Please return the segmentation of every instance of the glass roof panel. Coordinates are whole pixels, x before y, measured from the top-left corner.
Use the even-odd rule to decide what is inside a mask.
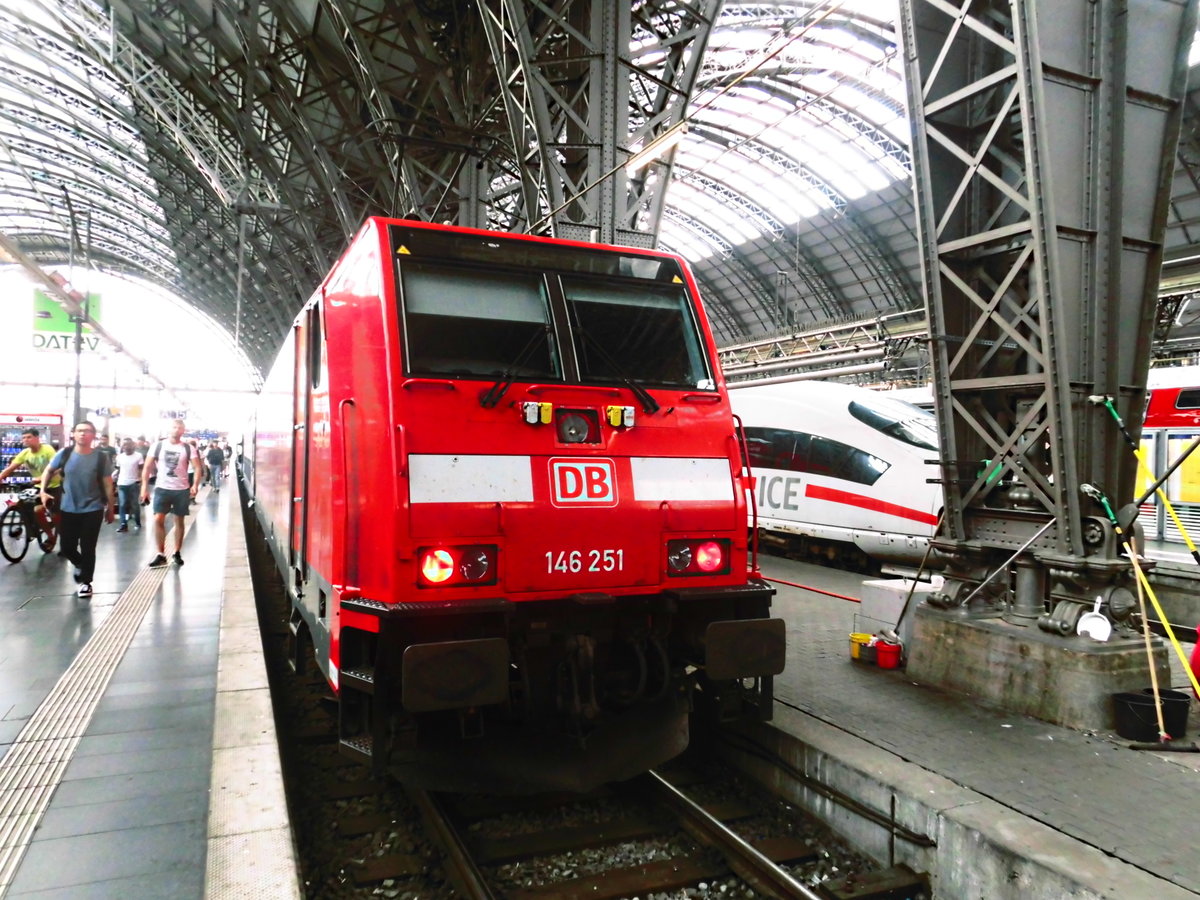
[[[162,277],[176,272],[171,243],[146,163],[147,152],[127,120],[133,107],[113,75],[71,46],[67,35],[50,39],[44,29],[26,25],[38,4],[0,0],[6,27],[0,30],[0,137],[0,193],[7,201],[0,210],[0,229],[19,239],[23,234],[54,235],[67,244],[72,228],[81,240],[89,240],[97,252],[109,252],[131,262],[143,260],[147,271]],[[72,211],[85,218],[72,222]]]
[[[791,226],[843,200],[852,201],[910,177],[905,162],[908,128],[903,113],[905,96],[892,25],[896,4],[879,0],[848,0],[815,25],[825,6],[815,7],[781,31],[775,18],[767,27],[727,6],[710,39],[704,66],[712,81],[702,76],[688,113],[691,129],[676,153],[668,203],[690,218],[708,223],[720,221],[723,236],[759,237],[773,220]],[[744,199],[743,204],[730,204],[703,187],[706,182],[719,182]],[[675,225],[667,219],[659,232],[664,242],[683,245]],[[730,72],[736,72],[743,79],[730,87]]]

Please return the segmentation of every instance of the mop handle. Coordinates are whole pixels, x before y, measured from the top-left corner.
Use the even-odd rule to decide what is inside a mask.
[[[1102,403],[1109,411],[1116,423],[1123,437],[1133,452],[1138,463],[1139,469],[1149,481],[1153,481],[1154,475],[1146,461],[1144,448],[1134,441],[1126,429],[1123,421],[1114,406],[1111,396],[1092,395],[1088,398],[1091,403]],[[1152,491],[1157,493],[1169,515],[1182,536],[1195,562],[1200,566],[1200,554],[1162,486],[1164,480],[1157,483]]]
[[[1139,606],[1142,622],[1142,628],[1150,672],[1151,684],[1153,694],[1160,741],[1169,741],[1171,736],[1166,733],[1161,697],[1154,658],[1141,577],[1137,581],[1137,591]],[[1140,565],[1129,541],[1122,540],[1136,573],[1141,574]]]
[[[1200,696],[1200,680],[1196,679],[1195,673],[1175,634],[1158,600],[1158,596],[1140,565],[1134,562],[1134,571],[1141,587],[1145,588],[1148,597],[1171,643],[1171,647],[1175,647],[1175,654],[1179,658],[1197,696]],[[1121,524],[1114,515],[1108,499],[1100,489],[1091,485],[1081,485],[1080,490],[1104,506],[1104,510],[1108,515],[1113,527],[1121,534]],[[1127,541],[1121,541],[1131,561],[1139,557]]]

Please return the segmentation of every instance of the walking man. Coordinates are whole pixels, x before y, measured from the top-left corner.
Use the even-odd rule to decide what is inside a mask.
[[[190,501],[196,494],[199,478],[193,483],[189,482],[188,469],[196,450],[181,438],[186,428],[183,419],[174,419],[171,424],[171,435],[152,444],[141,474],[141,501],[149,500],[149,480],[156,476],[152,510],[154,514],[157,554],[149,563],[149,567],[161,567],[168,563],[165,553],[166,531],[165,519],[168,513],[174,515],[175,549],[172,560],[178,567],[184,564],[181,552],[184,535],[184,523]],[[197,458],[193,462],[199,467],[204,464]]]
[[[219,492],[223,467],[225,460],[225,455],[215,440],[210,443],[205,457],[205,461],[209,470],[210,482],[215,492]]]
[[[96,558],[96,545],[103,522],[113,523],[115,512],[115,493],[107,456],[95,447],[96,430],[93,424],[84,420],[75,426],[72,433],[74,444],[57,452],[43,473],[42,501],[44,505],[51,499],[47,487],[61,471],[63,491],[60,504],[61,553],[76,566],[75,579],[79,584],[78,593],[79,597],[90,597],[93,592],[92,583]]]
[[[116,455],[115,464],[117,475],[117,489],[119,497],[120,526],[116,529],[120,534],[128,531],[129,520],[132,519],[136,530],[140,531],[142,526],[139,498],[139,491],[144,458],[136,451],[133,440],[127,437],[122,441],[121,452]]]

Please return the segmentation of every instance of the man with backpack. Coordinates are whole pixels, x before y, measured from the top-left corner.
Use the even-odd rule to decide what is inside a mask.
[[[205,457],[205,461],[209,470],[210,482],[215,492],[219,492],[225,459],[224,451],[218,445],[214,439],[209,445]]]
[[[43,472],[42,503],[47,503],[50,498],[47,487],[61,471],[63,491],[60,503],[61,554],[76,566],[75,579],[79,584],[78,593],[79,597],[89,597],[93,594],[92,582],[96,559],[96,545],[103,522],[112,523],[115,515],[115,492],[107,456],[95,447],[96,429],[90,421],[77,423],[72,432],[74,444],[58,451]]]
[[[188,468],[190,464],[197,466],[199,476],[203,475],[203,462],[193,447],[181,439],[186,428],[183,419],[176,419],[172,421],[170,437],[155,442],[150,448],[141,475],[141,500],[144,504],[150,497],[149,482],[152,477],[156,477],[152,509],[155,521],[155,531],[158,553],[149,563],[150,567],[166,566],[168,561],[165,554],[166,531],[165,520],[168,513],[174,515],[175,549],[172,560],[178,567],[184,564],[181,552],[184,535],[184,522],[191,499],[195,497],[201,477],[197,477],[195,482],[189,482]]]

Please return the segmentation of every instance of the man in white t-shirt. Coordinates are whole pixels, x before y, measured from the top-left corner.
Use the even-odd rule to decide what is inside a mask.
[[[193,447],[182,439],[186,427],[183,419],[176,419],[172,421],[170,437],[155,442],[150,448],[141,474],[141,499],[144,504],[150,498],[149,479],[156,476],[152,510],[155,518],[155,531],[158,553],[149,563],[150,568],[164,566],[168,561],[165,554],[166,529],[165,520],[168,512],[174,515],[175,549],[172,559],[176,565],[183,566],[181,551],[184,534],[184,522],[191,499],[195,496],[200,478],[193,484],[189,482],[188,469],[190,462],[202,467],[203,463]]]
[[[133,440],[127,437],[122,441],[120,451],[115,457],[114,464],[119,502],[120,526],[116,529],[120,533],[127,532],[130,519],[132,519],[135,529],[140,531],[142,526],[140,507],[138,500],[139,490],[144,459],[142,455],[136,451]]]

